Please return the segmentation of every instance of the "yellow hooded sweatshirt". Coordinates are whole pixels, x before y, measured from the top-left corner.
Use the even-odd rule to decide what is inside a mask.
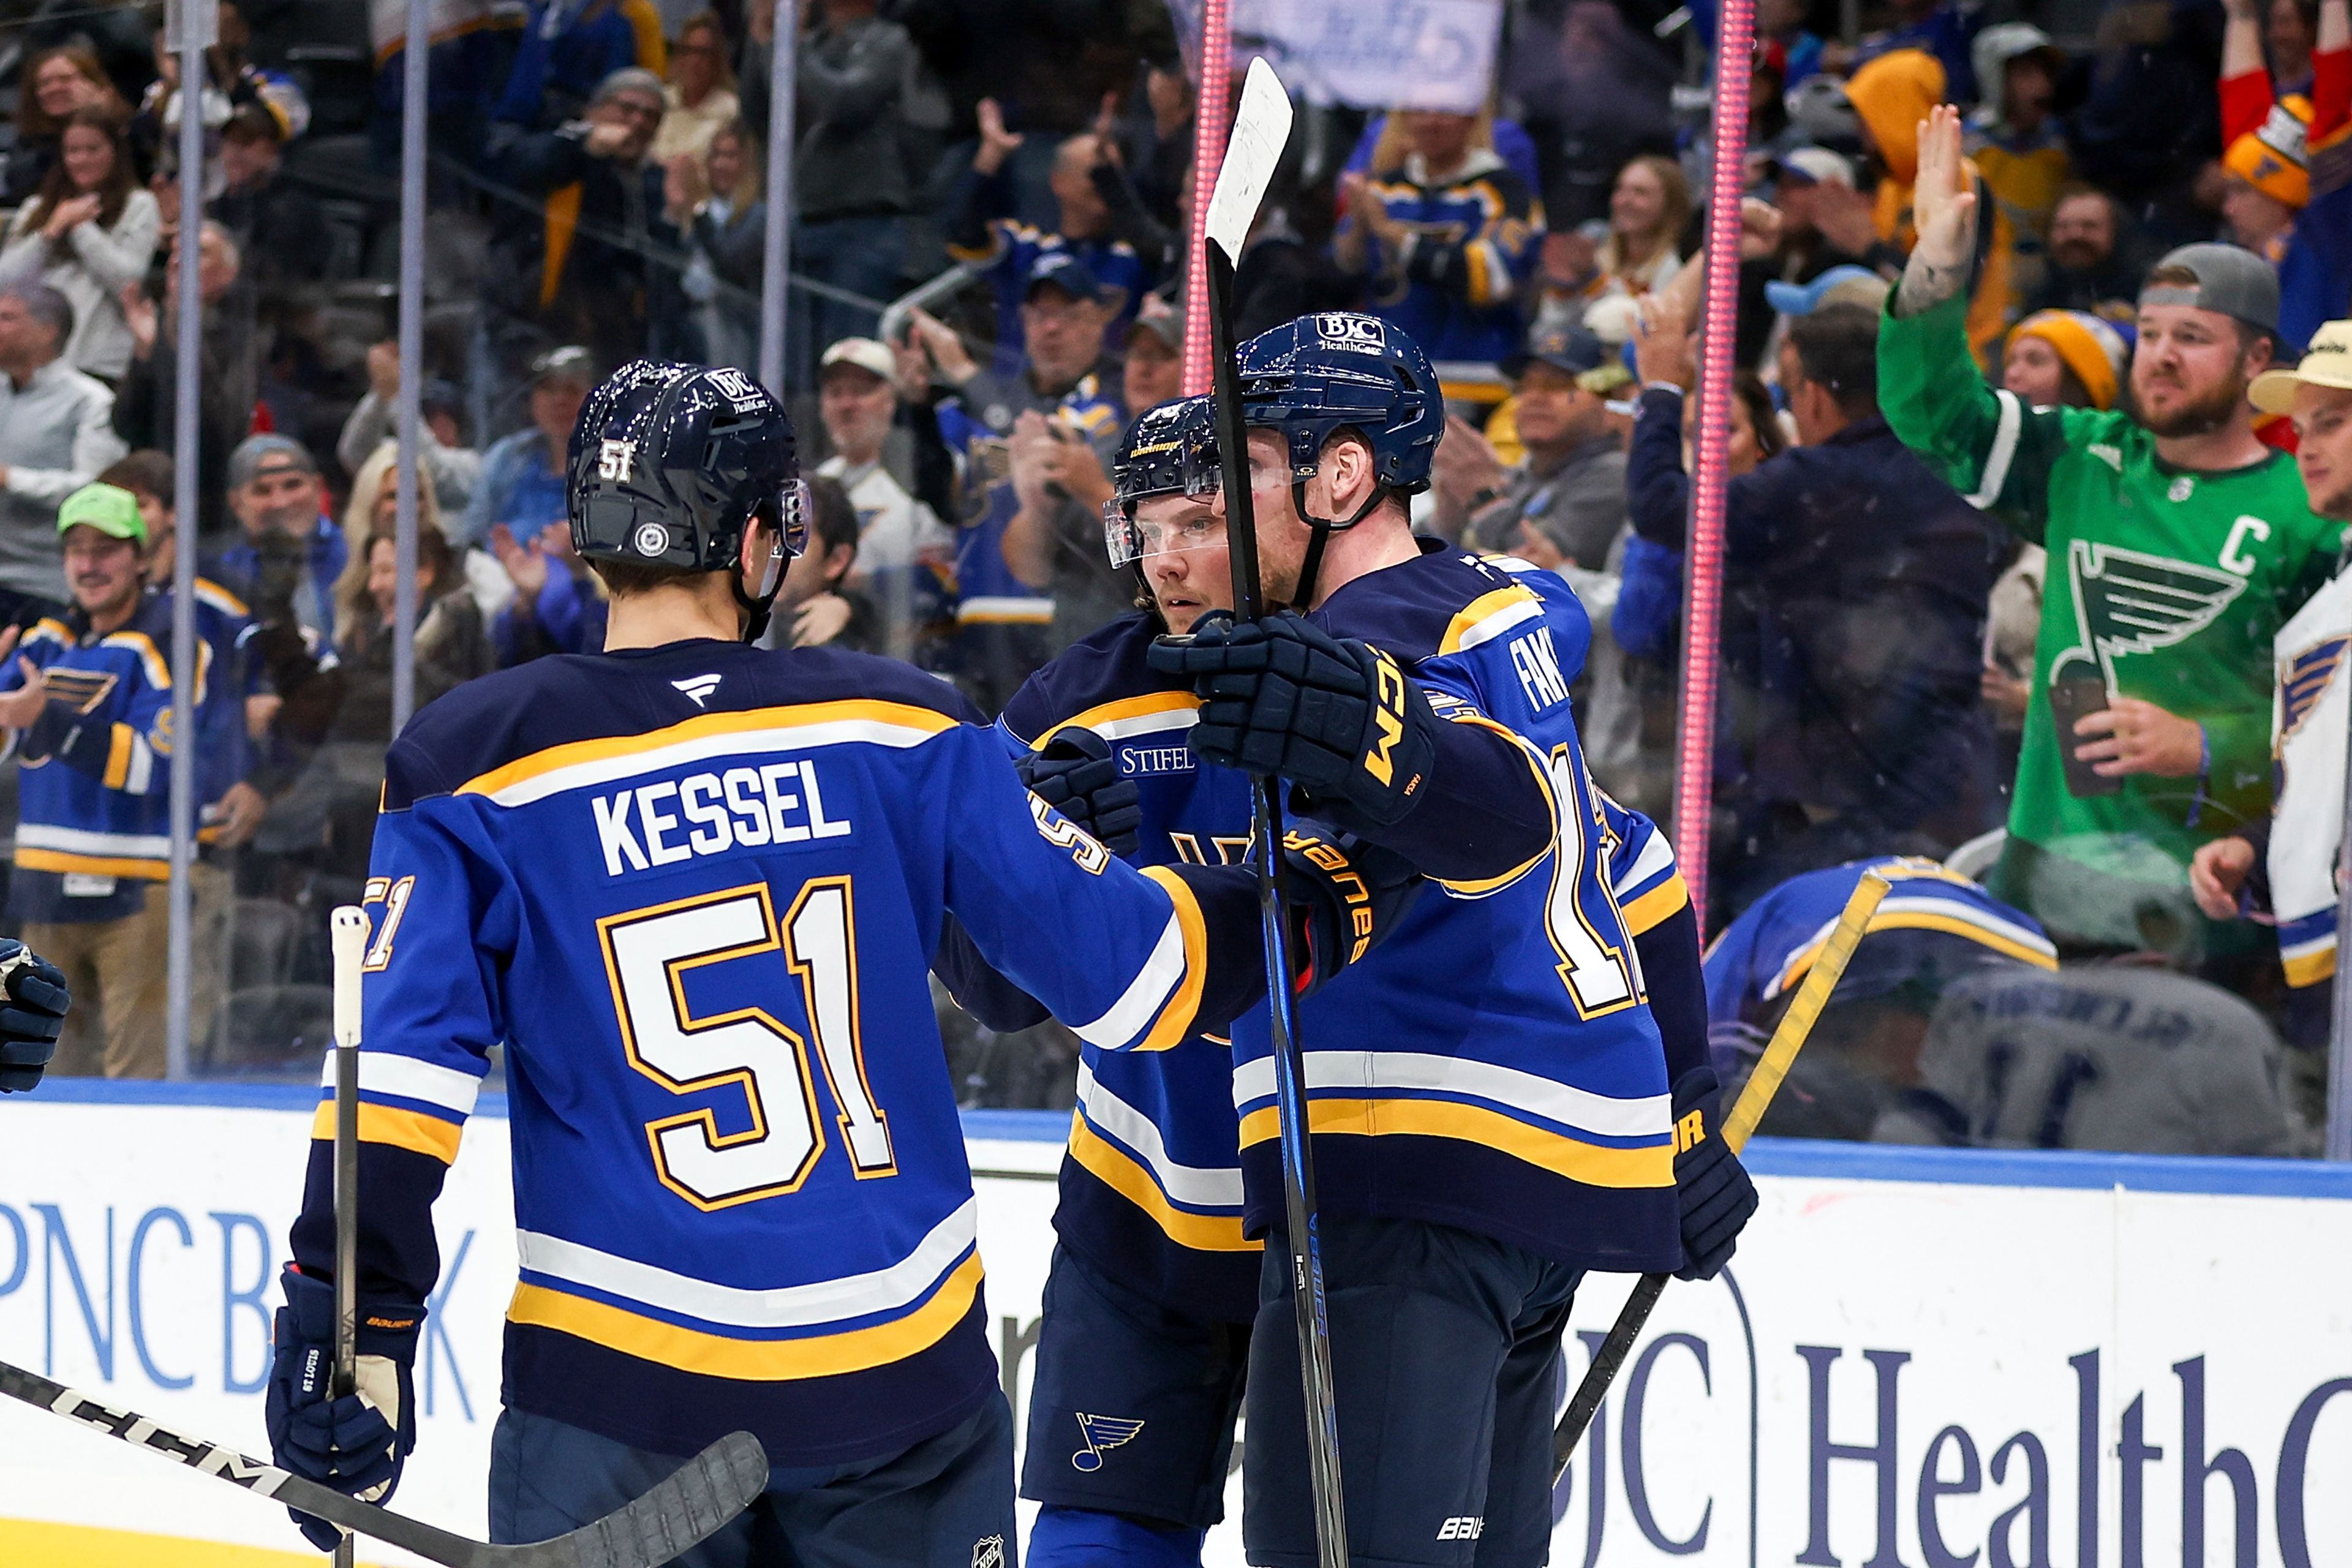
[[[1906,48],[1880,56],[1858,68],[1846,83],[1847,94],[1876,149],[1885,173],[1877,188],[1874,216],[1879,236],[1907,252],[1916,243],[1911,211],[1918,164],[1917,125],[1946,95],[1946,73],[1939,60],[1925,51]],[[1977,187],[1979,221],[1978,258],[1974,287],[1966,321],[1969,339],[1980,362],[2006,331],[2010,291],[2007,281],[2015,243],[2011,225],[1972,162],[1966,166]]]

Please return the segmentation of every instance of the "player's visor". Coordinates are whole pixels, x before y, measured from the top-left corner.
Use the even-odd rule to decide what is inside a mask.
[[[1106,550],[1112,567],[1120,568],[1160,555],[1222,546],[1226,541],[1226,522],[1222,511],[1215,509],[1218,492],[1213,487],[1206,495],[1151,497],[1134,503],[1115,500],[1104,505]],[[1145,505],[1154,515],[1149,519],[1128,515],[1129,505]],[[1177,501],[1182,504],[1152,506],[1153,501]]]

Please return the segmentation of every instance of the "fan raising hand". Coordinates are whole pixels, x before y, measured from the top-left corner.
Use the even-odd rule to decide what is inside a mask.
[[[1976,199],[1973,179],[1962,153],[1962,133],[1959,111],[1951,105],[1937,105],[1919,125],[1917,174],[1913,198],[1913,217],[1917,237],[1914,256],[1937,268],[1965,268],[1974,247]]]

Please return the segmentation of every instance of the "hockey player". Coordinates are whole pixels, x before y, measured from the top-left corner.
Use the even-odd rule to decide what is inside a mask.
[[[1299,1004],[1352,1556],[1377,1563],[1538,1562],[1549,1532],[1550,1430],[1561,1328],[1582,1269],[1715,1271],[1755,1204],[1752,1187],[1715,1131],[1719,1106],[1700,1027],[1675,1026],[1668,1058],[1605,870],[1606,810],[1586,774],[1568,700],[1590,638],[1585,613],[1558,578],[1517,562],[1486,562],[1410,532],[1406,500],[1426,485],[1444,416],[1436,375],[1417,345],[1377,318],[1337,312],[1303,318],[1245,343],[1239,364],[1265,592],[1299,608],[1244,627],[1213,616],[1151,650],[1151,666],[1192,682],[1204,701],[1189,742],[1205,761],[1282,775],[1291,808],[1404,855],[1439,885],[1412,908],[1381,954]],[[1248,1377],[1244,1538],[1252,1563],[1303,1568],[1316,1558],[1286,1247],[1268,1242]],[[1283,1223],[1266,1019],[1255,1011],[1233,1031],[1247,1231],[1260,1236]]]
[[[429,1212],[494,1046],[502,1045],[511,1107],[521,1279],[509,1313],[503,1410],[493,1442],[489,1525],[500,1542],[543,1539],[604,1514],[730,1428],[759,1436],[773,1472],[754,1509],[680,1562],[692,1568],[898,1562],[955,1568],[1013,1560],[1012,1430],[987,1336],[971,1184],[924,973],[946,928],[1104,1048],[1164,1048],[1263,992],[1239,973],[1261,964],[1251,879],[1240,868],[1130,868],[1022,789],[1000,746],[950,688],[903,665],[827,649],[752,648],[803,516],[791,425],[770,395],[738,372],[637,362],[592,394],[570,447],[573,542],[614,592],[605,654],[551,657],[469,683],[427,707],[393,745],[371,869],[360,1114],[360,1394],[331,1400],[331,1128],[322,1107],[278,1321],[268,1418],[278,1463],[362,1496],[388,1491],[415,1436],[408,1370],[438,1265]],[[1339,884],[1300,876],[1311,985],[1345,963]]]
[[[1023,1493],[1043,1504],[1029,1541],[1031,1568],[1198,1563],[1203,1532],[1219,1521],[1255,1307],[1262,1243],[1244,1237],[1229,1043],[1196,1034],[1164,1053],[1082,1051],[1076,1116],[1060,1177],[1057,1233],[1030,1403]],[[1030,677],[997,722],[1034,792],[1117,852],[1144,866],[1239,863],[1251,829],[1246,777],[1198,761],[1184,742],[1199,704],[1187,683],[1147,668],[1147,650],[1159,634],[1188,631],[1202,612],[1232,605],[1212,405],[1197,396],[1145,412],[1122,439],[1105,523],[1112,567],[1134,569],[1149,605],[1089,635]]]

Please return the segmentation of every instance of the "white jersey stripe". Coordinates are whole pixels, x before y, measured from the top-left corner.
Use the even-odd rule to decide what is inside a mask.
[[[1422,1090],[1474,1097],[1595,1135],[1613,1137],[1663,1137],[1672,1129],[1671,1099],[1664,1095],[1623,1100],[1578,1089],[1528,1072],[1467,1058],[1415,1053],[1308,1049],[1305,1053],[1307,1085],[1309,1089]],[[1275,1085],[1272,1058],[1265,1057],[1237,1064],[1233,1077],[1237,1108],[1273,1096]]]
[[[1177,984],[1183,979],[1186,964],[1185,944],[1178,916],[1172,910],[1160,936],[1139,973],[1109,1009],[1093,1021],[1069,1026],[1083,1041],[1108,1050],[1131,1047],[1151,1026]]]
[[[1077,1101],[1087,1122],[1114,1137],[1142,1160],[1159,1186],[1174,1201],[1192,1208],[1240,1212],[1244,1200],[1243,1178],[1238,1167],[1220,1168],[1181,1165],[1168,1154],[1160,1129],[1143,1112],[1099,1084],[1090,1068],[1081,1062],[1077,1082]]]
[[[568,1282],[719,1327],[762,1330],[815,1329],[867,1316],[908,1310],[923,1299],[973,1248],[977,1234],[977,1199],[973,1197],[945,1217],[900,1262],[866,1273],[769,1289],[745,1289],[700,1279],[545,1234],[523,1231],[518,1235],[520,1268],[558,1282]]]

